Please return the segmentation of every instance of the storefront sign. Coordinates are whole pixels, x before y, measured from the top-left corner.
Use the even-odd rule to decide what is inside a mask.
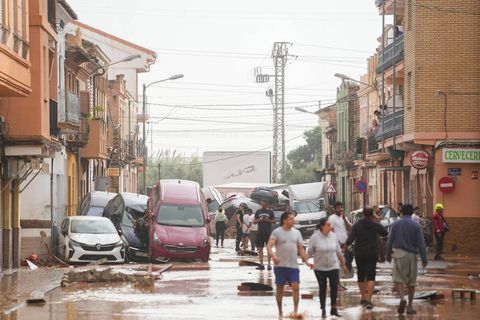
[[[480,148],[475,149],[445,148],[444,147],[443,152],[442,159],[444,163],[480,163]]]
[[[454,191],[455,187],[455,183],[453,179],[449,177],[443,177],[439,180],[438,184],[440,191],[444,193],[450,193]]]
[[[411,153],[410,158],[411,165],[418,170],[427,168],[430,162],[430,156],[426,151],[420,150],[418,150]]]

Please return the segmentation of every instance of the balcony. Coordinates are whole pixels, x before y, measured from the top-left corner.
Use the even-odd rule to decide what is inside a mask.
[[[345,142],[337,142],[333,144],[333,159],[336,160],[343,159],[343,158],[347,151],[347,143]]]
[[[88,141],[85,147],[82,149],[81,154],[83,158],[98,159],[108,159],[107,148],[107,142],[106,123],[101,119],[89,119],[87,121],[89,130],[88,137]]]
[[[379,151],[379,145],[375,136],[375,134],[369,134],[367,137],[367,153],[374,153]]]
[[[380,121],[379,129],[375,135],[377,142],[391,138],[395,135],[396,136],[403,134],[403,129],[404,111],[403,109],[399,109],[394,112],[396,113],[391,113],[385,116]]]
[[[333,159],[332,154],[327,154],[325,157],[325,168],[328,172],[329,171],[335,170],[335,167]]]
[[[66,108],[66,121],[74,125],[79,125],[80,123],[80,103],[79,96],[73,93],[69,92],[67,93]]]
[[[381,73],[387,70],[392,67],[393,63],[397,63],[403,60],[404,52],[404,35],[402,34],[396,38],[396,43],[394,48],[393,42],[387,46],[381,51],[378,54],[378,58],[376,70],[377,73]],[[395,52],[394,51],[395,48]]]
[[[394,12],[394,1],[396,0],[375,0],[375,4],[378,8],[380,16],[381,15],[383,14],[383,4],[385,4],[385,14],[388,15],[392,15]],[[396,13],[399,17],[404,15],[404,11],[405,1],[401,1],[397,0],[396,3]]]

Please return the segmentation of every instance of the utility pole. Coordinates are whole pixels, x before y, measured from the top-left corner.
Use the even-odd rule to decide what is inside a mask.
[[[273,176],[274,182],[279,182],[280,180],[285,181],[286,165],[285,142],[285,108],[284,110],[285,102],[285,69],[288,53],[288,48],[292,45],[287,42],[275,42],[273,48],[271,57],[273,58],[275,73],[274,98],[274,112],[273,145]]]
[[[262,73],[261,67],[257,67],[254,71],[256,83],[267,83],[273,75],[275,80],[274,89],[270,89],[266,92],[266,96],[270,98],[273,108],[273,143],[272,166],[272,178],[273,182],[285,181],[286,165],[285,142],[285,114],[284,110],[285,100],[285,70],[288,54],[288,49],[291,45],[291,43],[285,42],[275,42],[272,51],[271,55],[274,64],[275,74],[271,75]]]

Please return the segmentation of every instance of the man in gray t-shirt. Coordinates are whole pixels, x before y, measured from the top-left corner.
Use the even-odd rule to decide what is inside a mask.
[[[276,299],[280,317],[283,317],[282,305],[283,289],[285,284],[288,282],[292,288],[294,305],[294,316],[298,316],[299,290],[299,269],[297,259],[299,255],[308,266],[308,258],[304,250],[302,237],[299,231],[293,228],[294,224],[294,215],[290,212],[286,212],[281,215],[280,227],[274,230],[270,236],[267,247],[268,252],[275,264],[274,270],[276,281]],[[274,254],[272,249],[274,245],[276,250]]]

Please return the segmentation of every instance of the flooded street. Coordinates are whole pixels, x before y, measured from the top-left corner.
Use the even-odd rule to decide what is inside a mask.
[[[45,295],[46,304],[35,305],[25,304],[31,288],[40,286],[45,289],[58,283],[65,269],[30,271],[25,270],[9,275],[3,275],[1,282],[2,288],[2,320],[32,319],[36,320],[51,319],[59,320],[84,319],[249,319],[277,319],[274,291],[253,293],[236,291],[241,282],[257,282],[274,285],[273,271],[259,271],[252,267],[239,267],[238,261],[243,258],[235,256],[230,241],[228,248],[212,248],[211,260],[207,263],[195,262],[174,262],[173,268],[163,274],[163,279],[156,281],[154,288],[147,288],[125,283],[106,284],[73,284],[66,288],[57,288]],[[451,288],[471,288],[480,289],[477,266],[480,261],[480,257],[449,257],[446,262],[431,261],[425,275],[419,276],[419,286],[417,291],[428,290],[438,290],[440,299],[431,300],[414,300],[418,314],[414,316],[398,316],[396,309],[398,300],[392,292],[391,269],[388,264],[380,264],[377,287],[380,291],[374,297],[375,308],[369,312],[358,305],[360,298],[355,278],[341,281],[349,289],[340,292],[340,302],[339,311],[343,319],[395,319],[399,318],[424,319],[477,319],[480,309],[476,301],[451,299]],[[301,269],[301,293],[314,293],[314,299],[301,299],[300,308],[306,319],[320,319],[320,314],[317,285],[313,272],[302,264]],[[284,298],[284,309],[287,314],[293,310],[292,298],[288,296]],[[468,272],[475,276],[468,279]]]

